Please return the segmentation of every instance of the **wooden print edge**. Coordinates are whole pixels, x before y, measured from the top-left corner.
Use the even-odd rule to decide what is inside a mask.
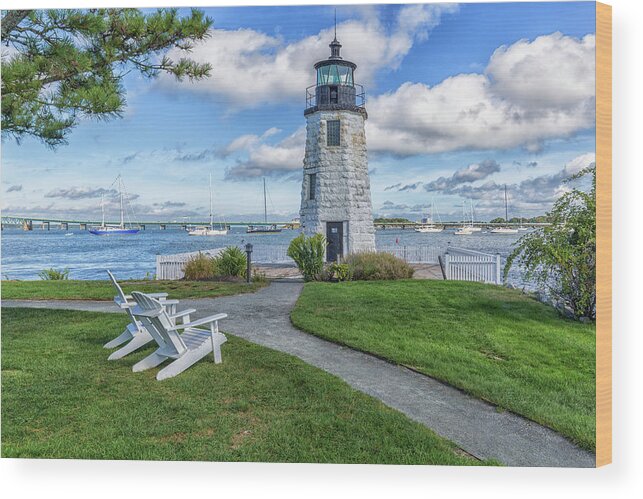
[[[597,274],[596,365],[596,467],[612,463],[612,226],[612,71],[612,6],[596,2],[596,116],[597,214]]]

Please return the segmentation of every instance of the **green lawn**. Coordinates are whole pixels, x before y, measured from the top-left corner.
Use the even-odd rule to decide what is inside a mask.
[[[116,293],[115,289],[108,280],[100,281],[75,280],[59,281],[5,281],[1,281],[1,293],[2,299],[32,299],[36,300],[55,299],[100,300],[112,300]],[[188,298],[203,298],[232,295],[247,292],[253,292],[266,285],[266,283],[249,283],[198,281],[181,281],[177,280],[169,281],[120,281],[121,286],[126,293],[136,290],[144,292],[168,292],[171,298],[183,299]]]
[[[411,281],[351,282],[345,283],[307,283],[291,316],[294,324],[301,329],[329,340],[377,355],[442,380],[467,392],[555,429],[587,449],[595,449],[595,327],[563,319],[553,309],[517,291],[478,283],[417,280]]]
[[[255,345],[231,336],[223,348],[224,363],[216,366],[208,357],[177,377],[161,382],[155,380],[157,369],[133,374],[130,366],[151,352],[151,348],[117,362],[107,362],[108,352],[100,346],[120,332],[126,323],[126,316],[80,312],[25,309],[3,309],[2,348],[2,457],[298,462],[437,464],[481,464],[447,441],[376,400],[349,387],[346,383],[293,357]]]

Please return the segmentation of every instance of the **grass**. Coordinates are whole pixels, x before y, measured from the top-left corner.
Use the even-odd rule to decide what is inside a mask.
[[[326,339],[371,353],[439,379],[483,399],[555,429],[586,449],[595,449],[595,327],[561,318],[555,310],[517,291],[478,283],[421,280],[417,281],[323,283],[307,283],[291,316],[294,324],[301,329]]]
[[[45,300],[49,299],[76,300],[112,300],[117,292],[109,281],[68,280],[62,281],[6,281],[1,282],[1,293],[2,299],[22,299]],[[205,298],[231,295],[248,292],[254,292],[268,283],[255,282],[248,284],[241,282],[193,281],[174,280],[170,281],[150,280],[141,281],[119,281],[125,293],[130,293],[135,290],[143,292],[168,292],[171,298],[181,299],[190,298]]]
[[[3,312],[2,373],[2,457],[107,459],[365,463],[435,464],[464,465],[481,464],[444,439],[369,396],[356,391],[341,380],[295,358],[230,336],[223,348],[224,363],[216,366],[208,357],[174,379],[155,381],[156,369],[134,374],[130,367],[152,349],[112,362],[106,361],[108,352],[100,345],[120,332],[127,322],[124,316],[83,312],[4,308]]]

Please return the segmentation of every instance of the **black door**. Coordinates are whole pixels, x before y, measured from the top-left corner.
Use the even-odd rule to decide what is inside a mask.
[[[337,257],[343,255],[343,222],[327,222],[326,226],[327,230],[326,236],[327,242],[327,262],[333,262],[337,261]]]

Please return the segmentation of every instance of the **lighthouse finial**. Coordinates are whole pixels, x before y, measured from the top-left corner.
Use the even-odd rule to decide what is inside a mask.
[[[334,40],[330,43],[331,53],[330,59],[343,59],[340,55],[340,50],[342,46],[337,39],[337,13],[335,8],[334,36]]]
[[[337,10],[335,7],[334,14],[334,38],[336,41],[337,37]]]

